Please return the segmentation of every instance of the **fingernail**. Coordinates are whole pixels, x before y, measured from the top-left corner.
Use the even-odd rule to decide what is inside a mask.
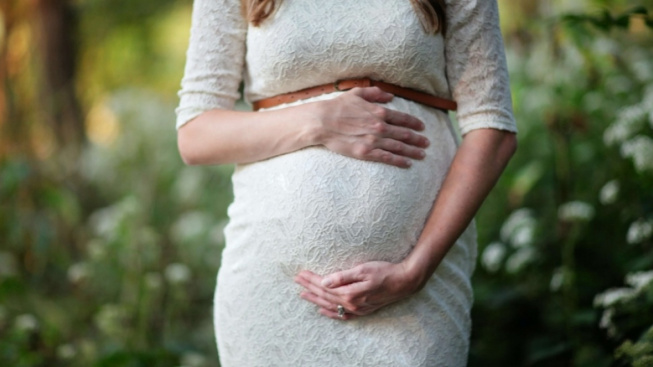
[[[424,142],[426,148],[427,147],[430,145],[430,141],[429,140],[425,138],[425,144]]]
[[[330,287],[333,283],[331,279],[329,278],[324,278],[321,283],[323,287]]]
[[[406,160],[405,162],[407,167],[411,167],[412,165],[412,161],[410,160]]]
[[[418,153],[421,158],[424,158],[426,154],[425,153],[422,149],[421,151],[418,152],[420,153]]]

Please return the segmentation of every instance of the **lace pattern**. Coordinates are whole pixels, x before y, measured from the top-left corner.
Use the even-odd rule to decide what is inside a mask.
[[[253,163],[238,166],[233,177],[234,201],[229,208],[230,223],[225,230],[227,242],[218,279],[214,309],[218,344],[222,366],[466,366],[470,325],[469,313],[472,302],[470,279],[476,259],[475,229],[473,223],[451,249],[424,289],[419,294],[352,322],[340,322],[318,315],[316,307],[299,298],[299,287],[291,280],[301,268],[325,274],[371,260],[399,261],[414,247],[458,145],[447,114],[397,97],[386,106],[415,115],[428,125],[424,132],[431,142],[426,159],[405,170],[341,156],[318,146]],[[195,0],[188,59],[180,95],[177,124],[178,128],[205,111],[216,108],[233,109],[241,80],[245,80],[245,99],[251,101],[344,78],[365,76],[455,99],[460,107],[456,117],[462,134],[481,127],[516,131],[511,109],[510,92],[495,0],[450,0],[447,5],[449,31],[446,37],[425,34],[409,0],[367,0],[345,1],[284,0],[276,13],[259,27],[249,27],[240,16],[240,0]],[[296,103],[335,98],[336,93]]]

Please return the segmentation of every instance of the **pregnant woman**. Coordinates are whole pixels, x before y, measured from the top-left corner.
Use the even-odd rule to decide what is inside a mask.
[[[470,280],[477,255],[473,216],[516,149],[515,128],[496,1],[492,0],[244,0],[195,0],[190,42],[178,109],[178,143],[183,160],[189,164],[237,164],[233,176],[234,201],[228,209],[229,221],[215,298],[215,331],[222,366],[463,366],[467,363],[472,295]],[[233,111],[243,80],[245,99],[253,104],[256,111]],[[446,111],[457,108],[457,121],[463,139],[459,142]]]

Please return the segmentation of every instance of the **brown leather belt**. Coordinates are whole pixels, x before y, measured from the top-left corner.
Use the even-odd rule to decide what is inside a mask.
[[[283,94],[253,102],[253,107],[255,111],[263,108],[269,108],[288,103],[338,91],[344,91],[352,89],[356,87],[370,87],[375,86],[386,92],[390,93],[396,96],[442,110],[450,110],[455,111],[458,104],[454,101],[438,97],[422,92],[388,83],[367,78],[358,78],[341,80],[332,83],[304,89],[294,92]]]

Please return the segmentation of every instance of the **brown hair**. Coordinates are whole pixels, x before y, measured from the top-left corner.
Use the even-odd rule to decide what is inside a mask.
[[[445,0],[410,0],[417,13],[424,28],[427,33],[436,34],[439,32],[446,33],[446,25]],[[242,0],[242,5],[243,13],[248,21],[255,26],[259,26],[261,22],[270,16],[274,11],[277,4],[280,0]]]

